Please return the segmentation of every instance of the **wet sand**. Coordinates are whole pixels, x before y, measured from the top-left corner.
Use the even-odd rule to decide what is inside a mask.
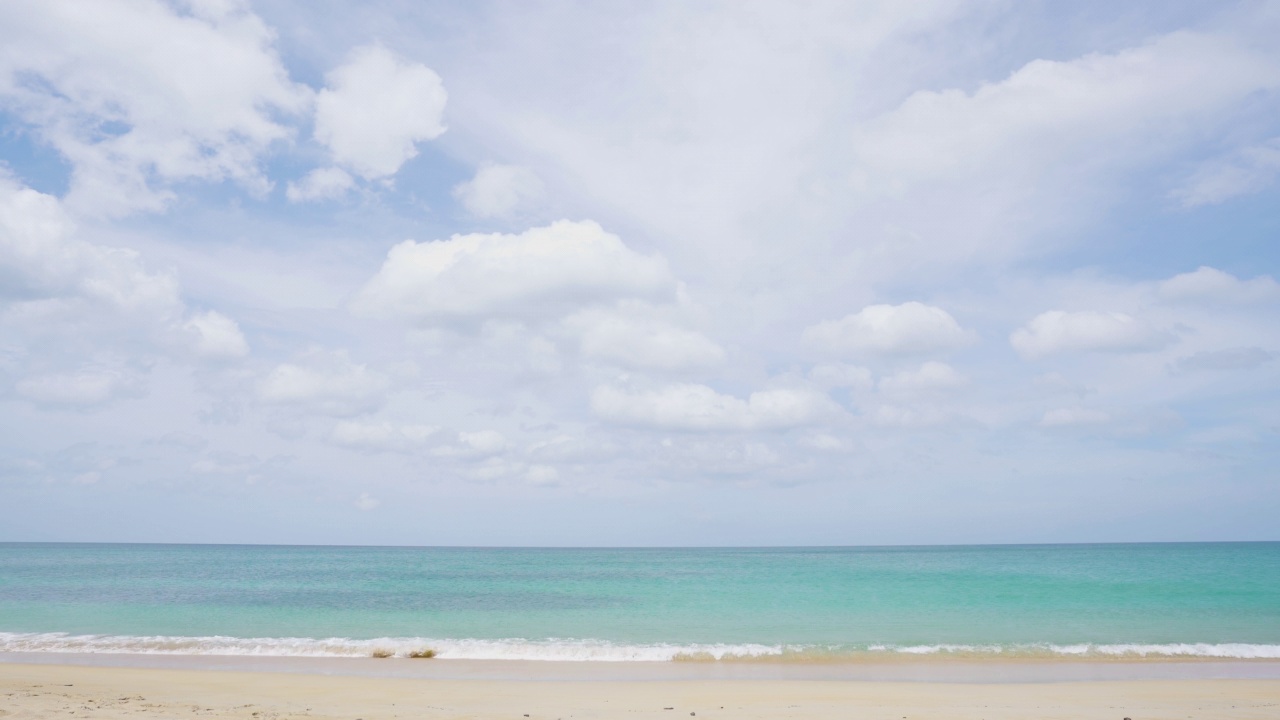
[[[822,680],[961,683],[1006,683],[1126,680],[1196,680],[1229,679],[1280,680],[1280,661],[1169,658],[1125,659],[1034,658],[1012,659],[898,655],[851,662],[774,662],[764,661],[694,662],[615,662],[439,659],[307,657],[92,653],[0,652],[0,663],[285,673],[414,678],[438,680],[638,681],[737,680]]]
[[[259,672],[14,663],[0,663],[0,716],[7,720],[30,718],[158,718],[209,717],[269,720],[288,718],[391,720],[398,718],[628,719],[725,718],[845,718],[994,720],[1067,718],[1147,720],[1153,718],[1280,718],[1280,679],[1180,679],[1041,682],[892,682],[873,680],[704,679],[650,680],[452,679],[263,671]]]

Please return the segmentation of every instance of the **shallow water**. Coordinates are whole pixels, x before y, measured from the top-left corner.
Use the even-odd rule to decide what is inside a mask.
[[[161,653],[180,655],[364,656],[380,648],[399,653],[430,646],[443,658],[583,660],[761,659],[810,661],[902,656],[1146,658],[1280,658],[1280,542],[1032,546],[726,549],[522,549],[0,544],[0,652]]]

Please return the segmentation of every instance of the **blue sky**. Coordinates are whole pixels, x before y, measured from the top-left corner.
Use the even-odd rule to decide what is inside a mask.
[[[103,2],[9,4],[0,13],[0,505],[8,509],[0,540],[592,545],[838,544],[1273,539],[1280,506],[1280,253],[1280,6],[1275,3],[780,3]]]

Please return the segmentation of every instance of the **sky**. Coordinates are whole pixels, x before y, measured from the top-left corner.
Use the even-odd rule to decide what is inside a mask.
[[[1280,2],[485,2],[286,0],[47,0],[0,3],[0,540],[449,545],[831,545],[1280,539],[1280,42]]]

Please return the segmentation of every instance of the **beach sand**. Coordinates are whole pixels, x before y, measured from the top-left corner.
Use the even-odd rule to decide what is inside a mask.
[[[5,720],[32,718],[239,718],[245,720],[279,720],[285,718],[388,720],[399,718],[625,719],[816,718],[1027,720],[1058,718],[1105,719],[1280,718],[1280,680],[1163,680],[1036,683],[950,683],[799,680],[567,681],[459,680],[203,670],[13,664],[0,663],[0,716]]]

